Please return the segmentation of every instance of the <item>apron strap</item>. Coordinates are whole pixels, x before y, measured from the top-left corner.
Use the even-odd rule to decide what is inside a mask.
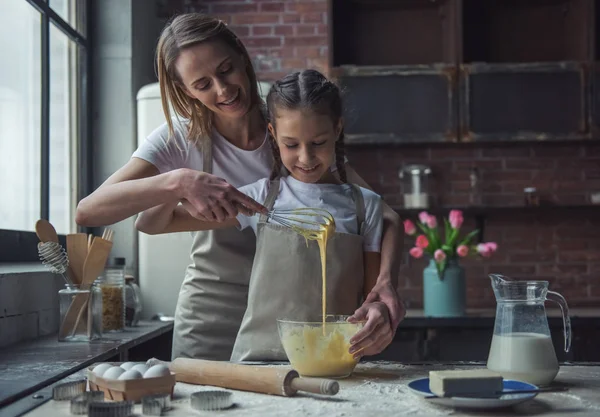
[[[365,209],[364,198],[359,186],[355,184],[349,184],[352,186],[353,194],[354,199],[356,207],[356,211],[358,230],[360,235],[363,235],[363,231],[365,219]]]
[[[204,139],[201,145],[202,150],[203,166],[203,171],[209,174],[213,173],[212,145],[212,137],[208,137]]]
[[[270,181],[268,193],[264,203],[264,205],[270,212],[273,208],[274,204],[279,192],[280,182],[280,178],[278,177],[275,179]],[[261,214],[259,218],[259,222],[264,223],[267,221],[267,215]]]

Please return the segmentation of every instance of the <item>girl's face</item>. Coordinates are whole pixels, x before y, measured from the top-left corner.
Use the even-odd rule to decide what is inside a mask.
[[[275,127],[269,123],[269,130],[275,139],[279,149],[282,162],[292,177],[302,182],[308,183],[329,182],[333,179],[330,169],[335,159],[335,144],[341,130],[342,122],[332,123],[331,117],[304,110],[290,110],[282,109],[277,111]]]
[[[187,95],[198,100],[218,117],[233,118],[238,118],[244,115],[249,111],[251,103],[249,79],[246,72],[246,63],[243,57],[223,42],[216,40],[199,43],[182,50],[175,63],[175,67],[180,77]]]

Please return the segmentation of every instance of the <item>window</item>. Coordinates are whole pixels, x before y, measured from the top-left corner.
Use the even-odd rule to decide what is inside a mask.
[[[89,110],[88,86],[89,60],[88,40],[86,36],[88,0],[2,0],[0,19],[0,54],[3,58],[0,67],[0,262],[37,261],[34,225],[39,218],[49,219],[60,235],[75,232],[74,213],[78,197],[86,192],[89,164],[86,163]]]

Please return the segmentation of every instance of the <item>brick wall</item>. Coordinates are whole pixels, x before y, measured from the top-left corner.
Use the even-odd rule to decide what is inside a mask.
[[[432,194],[437,198],[437,204],[448,206],[463,206],[468,203],[469,171],[474,164],[481,171],[483,204],[487,206],[511,206],[523,204],[523,187],[536,186],[544,201],[559,204],[588,204],[590,191],[600,191],[600,144],[563,144],[543,143],[530,145],[514,143],[500,146],[471,144],[459,145],[426,145],[397,148],[373,148],[365,147],[349,149],[349,159],[357,171],[392,205],[402,205],[402,188],[397,173],[403,163],[427,163],[433,170]],[[495,306],[487,274],[493,272],[521,278],[549,279],[552,289],[563,293],[571,306],[599,305],[600,299],[600,207],[581,211],[545,211],[533,214],[517,210],[492,213],[486,220],[485,239],[498,242],[499,250],[491,260],[482,261],[470,260],[464,263],[467,269],[469,307]],[[260,80],[273,80],[289,72],[305,68],[315,68],[327,73],[328,55],[327,0],[290,0],[284,1],[262,0],[165,0],[161,13],[164,18],[176,12],[203,11],[225,20],[245,43],[253,59]],[[406,254],[401,276],[400,291],[411,307],[420,307],[422,303],[422,270],[426,261],[410,259]],[[464,226],[470,230],[475,226],[469,218]],[[407,250],[414,241],[407,239],[405,243]]]
[[[393,206],[401,205],[403,188],[397,172],[403,164],[423,163],[432,167],[431,189],[437,204],[447,207],[463,207],[469,203],[469,171],[475,165],[480,171],[483,205],[489,207],[518,206],[523,204],[523,187],[536,186],[544,204],[589,204],[591,192],[600,192],[600,144],[558,143],[525,144],[512,143],[501,145],[460,144],[378,148],[364,147],[349,149],[349,160],[363,178],[368,182]],[[491,211],[486,217],[484,240],[497,242],[500,247],[492,259],[482,260],[469,259],[465,262],[468,285],[468,306],[476,308],[495,305],[487,273],[499,273],[517,278],[548,279],[552,289],[563,294],[571,306],[597,306],[600,302],[600,205],[582,209],[549,209],[533,212],[517,209]],[[405,255],[401,274],[400,291],[412,307],[422,306],[422,271],[427,261],[413,259]],[[474,218],[468,218],[463,228],[469,231],[475,228]],[[415,244],[413,238],[405,238],[406,251]]]
[[[263,0],[167,0],[161,12],[163,18],[178,12],[198,11],[208,13],[225,21],[229,26],[242,40],[252,58],[259,80],[272,81],[290,72],[307,68],[314,68],[326,73],[328,66],[328,49],[327,0],[289,0],[285,1]]]
[[[21,268],[0,265],[0,336],[0,348],[22,342],[57,333],[60,325],[58,290],[65,288],[63,278],[49,272],[40,264],[39,271],[31,272],[32,264]]]

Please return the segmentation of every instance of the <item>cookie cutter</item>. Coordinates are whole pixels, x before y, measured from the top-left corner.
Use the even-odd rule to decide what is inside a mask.
[[[78,380],[62,383],[55,385],[52,390],[52,398],[57,401],[71,400],[72,399],[86,391],[87,382],[86,378]]]
[[[171,408],[171,401],[170,394],[156,394],[142,397],[142,414],[152,416],[161,416],[163,411],[165,411]]]
[[[104,402],[104,393],[101,391],[87,391],[75,397],[71,400],[70,408],[71,414],[79,415],[83,415],[88,414],[88,404],[95,402]]]
[[[227,391],[220,391],[217,390],[213,391],[201,391],[191,394],[190,399],[190,406],[194,409],[200,411],[210,411],[227,409],[233,406],[233,402],[232,393]]]

